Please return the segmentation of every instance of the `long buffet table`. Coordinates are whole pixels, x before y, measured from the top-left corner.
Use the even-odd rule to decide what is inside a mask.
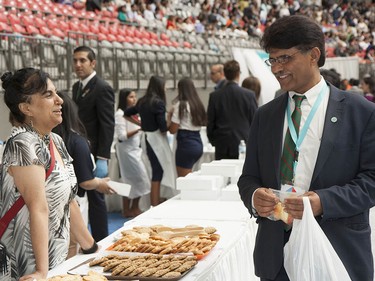
[[[207,256],[200,260],[193,270],[179,280],[186,281],[221,281],[236,280],[240,281],[245,280],[260,280],[254,275],[252,254],[256,231],[257,226],[254,220],[250,219],[247,211],[242,202],[238,201],[196,201],[180,200],[180,195],[177,196],[145,212],[139,216],[125,223],[124,226],[106,238],[99,242],[102,252],[114,242],[115,238],[118,237],[122,230],[130,229],[136,226],[167,225],[165,226],[182,227],[188,225],[212,226],[216,228],[217,232],[220,236],[220,240]],[[78,255],[68,260],[61,265],[49,272],[49,277],[66,273],[72,268],[93,257],[99,254],[93,254],[89,255]]]

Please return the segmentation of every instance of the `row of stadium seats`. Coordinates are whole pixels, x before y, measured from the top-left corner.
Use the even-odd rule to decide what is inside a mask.
[[[183,77],[190,77],[196,81],[197,87],[204,87],[207,82],[210,65],[224,62],[231,59],[231,55],[225,56],[203,51],[195,52],[189,48],[151,45],[145,49],[145,45],[104,41],[100,42],[83,34],[77,34],[76,38],[69,41],[56,40],[35,36],[20,36],[2,33],[0,37],[0,72],[11,71],[27,66],[41,68],[49,73],[60,89],[69,89],[72,81],[76,79],[71,65],[73,49],[77,46],[84,44],[93,48],[97,54],[97,72],[112,85],[116,90],[130,83],[133,88],[142,88],[141,81],[147,81],[152,75],[157,74],[166,78],[170,82],[169,87],[175,87],[177,80]]]

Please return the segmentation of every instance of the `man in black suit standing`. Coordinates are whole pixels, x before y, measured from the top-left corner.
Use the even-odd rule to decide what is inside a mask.
[[[233,60],[224,63],[224,74],[227,81],[224,86],[210,94],[207,113],[208,117],[207,131],[207,135],[210,142],[215,148],[215,160],[226,159],[238,159],[239,153],[238,149],[241,140],[247,141],[248,135],[253,117],[257,108],[257,104],[254,92],[239,86],[240,68],[238,61]]]
[[[214,90],[217,90],[224,86],[226,82],[223,69],[225,67],[221,64],[216,64],[211,66],[210,77],[212,82],[216,83],[215,84]]]
[[[96,75],[95,67],[96,65],[96,59],[94,51],[90,48],[86,46],[81,46],[74,49],[73,59],[75,72],[80,80],[73,85],[73,99],[79,107],[79,116],[85,126],[90,144],[92,153],[95,158],[96,164],[95,176],[101,178],[108,176],[108,161],[110,158],[110,153],[114,132],[114,108],[115,98],[113,89],[109,84]],[[89,221],[94,239],[98,241],[108,236],[108,223],[106,206],[103,194],[93,190],[87,191],[89,206]],[[85,191],[81,188],[78,194],[83,196]]]

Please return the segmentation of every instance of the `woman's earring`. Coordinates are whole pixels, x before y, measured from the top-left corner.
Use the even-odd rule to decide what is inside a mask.
[[[32,129],[33,127],[33,122],[34,121],[30,120],[29,125]]]

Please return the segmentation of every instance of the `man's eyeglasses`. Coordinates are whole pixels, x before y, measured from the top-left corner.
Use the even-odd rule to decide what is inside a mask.
[[[269,66],[273,66],[277,63],[283,65],[287,63],[291,60],[293,56],[302,51],[300,50],[297,51],[291,55],[284,55],[274,58],[270,58],[266,60],[265,59],[265,63]]]

